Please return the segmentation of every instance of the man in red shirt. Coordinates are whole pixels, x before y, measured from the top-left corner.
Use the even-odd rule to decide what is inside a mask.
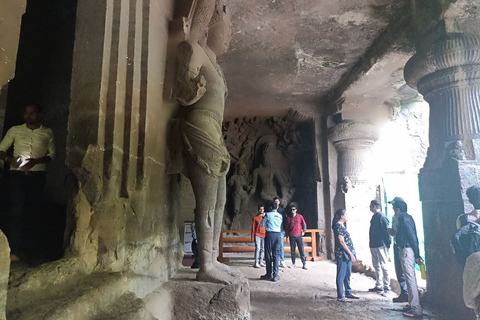
[[[297,214],[297,207],[293,205],[290,207],[291,213],[287,218],[285,229],[287,238],[289,240],[291,249],[292,268],[295,267],[296,249],[297,244],[298,246],[299,254],[303,265],[303,269],[307,269],[305,256],[304,251],[304,247],[303,236],[306,230],[306,224],[304,219],[302,215]]]
[[[264,256],[264,242],[266,234],[266,227],[261,227],[260,225],[262,221],[265,214],[263,205],[258,205],[258,214],[253,218],[252,227],[251,237],[251,241],[255,241],[255,262],[254,267],[259,268],[265,266],[263,262]]]

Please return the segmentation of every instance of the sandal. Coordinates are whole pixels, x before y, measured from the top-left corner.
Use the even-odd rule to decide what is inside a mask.
[[[346,298],[353,299],[359,299],[361,298],[352,294],[350,295],[346,295]]]
[[[345,298],[338,298],[337,301],[339,302],[350,303],[351,301],[344,297]]]
[[[423,316],[423,314],[417,315],[413,313],[409,312],[405,312],[402,314],[406,317],[413,318],[422,318]]]

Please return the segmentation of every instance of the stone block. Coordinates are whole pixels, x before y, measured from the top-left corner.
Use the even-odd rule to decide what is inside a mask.
[[[250,291],[248,282],[245,278],[236,283],[229,285],[225,285],[201,282],[193,280],[181,280],[172,280],[166,283],[144,298],[148,310],[156,317],[160,320],[181,319],[202,319],[206,320],[210,319],[223,320],[250,320]]]

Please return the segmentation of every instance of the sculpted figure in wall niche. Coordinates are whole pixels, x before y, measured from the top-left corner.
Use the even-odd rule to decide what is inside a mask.
[[[181,113],[181,128],[184,160],[185,159],[184,173],[191,181],[196,202],[195,219],[200,260],[200,268],[197,274],[197,280],[228,284],[238,280],[240,273],[217,261],[219,240],[222,224],[224,207],[226,200],[226,174],[229,168],[230,158],[223,140],[222,125],[227,88],[222,71],[216,60],[217,56],[227,51],[231,33],[229,12],[223,2],[216,0],[214,4],[213,16],[204,9],[210,7],[204,3],[212,1],[198,1],[195,11],[190,34],[185,41],[179,45],[177,53],[177,71],[175,83],[175,96],[182,106]],[[205,27],[204,18],[211,16],[210,22]],[[200,14],[202,19],[198,18]]]
[[[261,147],[261,164],[253,171],[252,192],[259,191],[259,195],[262,200],[271,201],[275,197],[285,197],[287,193],[285,189],[285,185],[282,173],[277,170],[274,166],[275,160],[273,156],[273,151],[275,147],[273,143],[264,143]]]
[[[248,200],[250,192],[252,188],[248,180],[248,171],[243,161],[236,162],[234,175],[232,175],[228,181],[228,185],[233,188],[231,193],[233,202],[233,221],[231,229],[240,229],[239,220],[239,216],[242,212],[242,209],[246,204]]]

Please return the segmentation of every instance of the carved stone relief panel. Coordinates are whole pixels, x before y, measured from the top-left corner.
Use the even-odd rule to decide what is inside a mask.
[[[313,122],[309,120],[305,121],[295,121],[288,117],[252,118],[239,118],[224,122],[223,127],[224,140],[231,157],[231,166],[227,178],[227,201],[224,218],[224,227],[231,229],[250,229],[253,217],[257,214],[257,206],[261,204],[267,207],[269,202],[275,197],[280,197],[283,208],[295,202],[299,209],[299,213],[304,216],[309,228],[316,227],[316,187],[314,170],[315,158],[313,138]]]

